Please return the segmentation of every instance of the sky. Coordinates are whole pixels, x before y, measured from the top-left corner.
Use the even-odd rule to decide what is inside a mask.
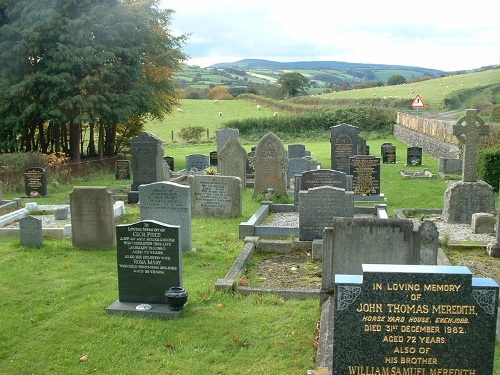
[[[229,63],[252,58],[283,62],[306,61],[339,61],[355,63],[381,64],[415,66],[446,71],[470,70],[484,66],[500,64],[500,22],[491,0],[474,0],[463,6],[458,2],[446,0],[339,0],[311,0],[303,1],[281,0],[160,0],[161,8],[174,10],[170,30],[173,35],[190,34],[183,50],[189,57],[187,64],[206,67],[216,63]]]

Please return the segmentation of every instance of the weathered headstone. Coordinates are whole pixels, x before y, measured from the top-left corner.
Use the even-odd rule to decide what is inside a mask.
[[[27,216],[20,219],[19,222],[20,243],[22,246],[39,247],[42,245],[43,237],[42,230],[42,220],[31,216]]]
[[[75,186],[70,194],[70,203],[72,234],[72,238],[73,246],[81,248],[107,248],[114,247],[116,243],[115,232],[114,206],[113,195],[106,187],[79,186]]]
[[[201,172],[205,170],[208,166],[209,168],[210,164],[209,156],[202,154],[197,153],[199,154],[191,154],[186,156],[185,159],[185,167],[186,171],[197,171]]]
[[[367,155],[367,149],[366,140],[362,137],[358,135],[357,154],[358,155]]]
[[[139,198],[140,216],[141,220],[155,220],[162,223],[179,226],[179,239],[181,251],[192,251],[191,198],[190,187],[172,182],[157,182],[150,184],[144,184],[139,187]]]
[[[495,211],[495,199],[493,189],[489,184],[483,181],[469,182],[462,182],[450,181],[444,195],[444,199],[443,220],[448,223],[471,223],[473,213],[482,212],[489,213]]]
[[[396,146],[391,143],[386,142],[381,145],[381,150],[382,162],[386,164],[391,164],[396,163]]]
[[[152,220],[146,220],[132,224],[116,226],[117,248],[117,260],[119,299],[106,309],[109,314],[132,315],[139,315],[148,317],[172,319],[180,315],[180,311],[172,311],[167,304],[166,292],[171,288],[176,287],[182,288],[182,255],[179,244],[179,226],[169,225]]]
[[[290,159],[297,158],[301,158],[305,156],[306,156],[306,146],[303,144],[292,144],[288,145],[288,158]]]
[[[269,189],[273,189],[275,193],[287,193],[286,176],[287,162],[286,151],[280,139],[273,132],[269,132],[261,138],[255,150],[254,165],[255,170],[254,195],[261,193],[266,193]]]
[[[342,189],[329,186],[323,186],[306,190],[301,190],[299,194],[299,235],[301,241],[310,241],[323,238],[323,231],[325,227],[333,226],[333,217],[354,217],[354,197],[352,192]]]
[[[115,164],[115,179],[120,180],[127,180],[131,178],[131,170],[130,161],[128,160],[117,160]]]
[[[24,170],[25,193],[27,197],[47,196],[47,174],[45,168],[37,167],[31,167]]]
[[[439,233],[437,227],[435,223],[429,220],[424,220],[421,224],[418,229],[418,234],[420,243],[415,245],[420,247],[420,258],[419,265],[436,265],[437,261],[439,245]]]
[[[191,188],[192,213],[193,217],[216,217],[225,218],[238,217],[242,215],[242,182],[239,177],[231,176],[205,175],[193,175],[188,177],[188,184]]]
[[[294,181],[296,175],[313,169],[314,163],[312,160],[305,157],[298,157],[294,158],[288,159],[287,166],[288,164],[287,173],[287,186],[290,186],[291,180],[292,178]]]
[[[407,147],[407,160],[406,165],[409,166],[421,166],[422,164],[422,148],[417,146]]]
[[[359,133],[359,128],[348,124],[340,124],[330,128],[331,136],[330,134],[331,152],[331,169],[341,171],[349,175],[349,170],[350,164],[349,159],[356,155],[358,146],[357,144]]]
[[[234,139],[229,139],[225,145],[222,149],[219,154],[220,168],[220,174],[224,176],[235,176],[240,178],[242,182],[243,188],[244,190],[246,186],[246,171],[248,159],[246,151],[240,143],[240,142]]]
[[[380,195],[380,158],[378,157],[366,155],[361,155],[350,158],[350,175],[352,175],[352,189],[356,195]]]
[[[478,148],[482,138],[488,135],[489,131],[489,126],[485,124],[483,120],[477,115],[477,109],[466,109],[466,113],[465,116],[461,117],[453,127],[453,133],[458,139],[464,148],[463,157],[462,182],[473,182],[477,181],[477,158]]]
[[[420,374],[425,375],[464,374],[493,374],[498,296],[499,287],[492,278],[473,278],[470,270],[463,266],[419,266],[364,264],[362,275],[336,275],[334,292],[333,359],[332,374],[354,374],[372,375],[379,374]],[[477,351],[470,348],[482,348]]]
[[[227,128],[223,128],[221,129],[217,129],[216,131],[217,147],[217,153],[220,154],[220,153],[226,144],[228,140],[232,139],[238,141],[239,143],[239,129]],[[219,163],[218,167],[220,167],[220,160]]]
[[[439,159],[438,173],[439,172],[446,175],[449,174],[457,174],[461,173],[462,169],[462,160],[458,159],[454,159],[441,157]]]
[[[142,132],[130,141],[132,159],[133,181],[131,188],[132,191],[138,191],[138,187],[143,184],[147,184],[165,180],[164,159],[163,161],[164,151],[162,145],[162,140],[153,134],[148,132]]]

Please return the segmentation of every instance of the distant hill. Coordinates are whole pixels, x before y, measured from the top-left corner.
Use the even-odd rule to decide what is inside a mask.
[[[289,62],[281,62],[259,59],[245,59],[230,63],[218,63],[211,66],[213,68],[236,68],[248,70],[249,69],[273,69],[292,70],[303,69],[320,70],[324,69],[335,70],[363,69],[380,70],[409,70],[419,72],[425,75],[438,76],[449,72],[439,70],[413,66],[376,64],[353,63],[337,61],[311,61]]]

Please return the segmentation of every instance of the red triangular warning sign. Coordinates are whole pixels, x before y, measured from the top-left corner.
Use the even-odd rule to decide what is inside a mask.
[[[417,95],[413,100],[412,104],[411,105],[412,108],[421,108],[425,107],[425,105],[420,96],[421,95]]]

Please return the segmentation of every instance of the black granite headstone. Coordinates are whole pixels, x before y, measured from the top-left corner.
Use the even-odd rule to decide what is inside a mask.
[[[217,166],[218,164],[218,152],[216,151],[211,151],[209,155],[209,162],[210,166]]]
[[[131,168],[130,161],[128,160],[117,160],[115,164],[115,179],[119,180],[123,180],[125,179],[127,180],[131,178],[131,176],[130,172]]]
[[[179,240],[179,230],[180,226],[164,224],[154,220],[145,220],[133,224],[116,226],[119,297],[119,302],[156,303],[166,303],[165,292],[171,287],[182,286],[182,258]]]
[[[396,146],[390,143],[385,142],[381,146],[381,150],[382,162],[385,164],[392,164],[396,163]]]
[[[45,168],[37,167],[33,167],[32,168],[28,168],[24,171],[25,193],[27,197],[47,196],[47,177]]]
[[[330,127],[331,159],[331,169],[341,171],[347,174],[349,173],[349,158],[356,155],[358,151],[358,146],[359,128],[348,124],[342,124]]]
[[[462,266],[420,266],[363,264],[363,275],[336,275],[335,280],[333,363],[333,375],[356,374],[420,374],[425,375],[464,374],[493,374],[498,296],[499,286],[492,278],[473,278],[469,268]]]
[[[168,165],[170,169],[170,171],[174,171],[174,166],[175,162],[174,157],[169,156],[165,156],[163,159]]]
[[[412,147],[408,147],[407,150],[407,160],[406,165],[409,166],[421,166],[422,164],[422,149],[423,148],[414,146]]]
[[[350,173],[353,177],[352,184],[352,189],[356,195],[375,195],[380,194],[380,158],[378,157],[366,155],[360,155],[350,158]]]

